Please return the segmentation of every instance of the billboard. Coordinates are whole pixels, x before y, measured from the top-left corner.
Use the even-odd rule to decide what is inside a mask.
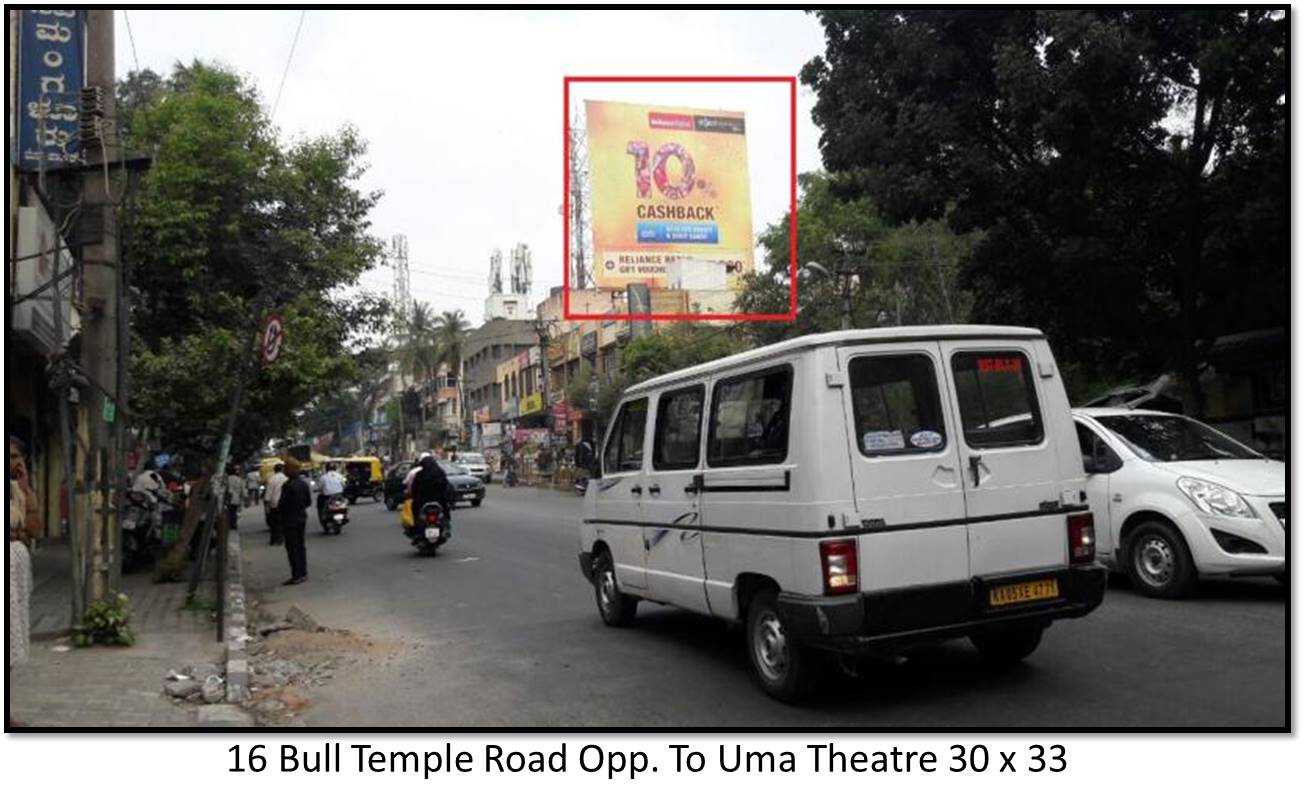
[[[716,268],[724,289],[737,289],[755,266],[744,113],[596,101],[585,101],[594,258],[593,271],[597,288],[624,288],[631,283],[643,283],[655,288],[669,287],[668,268],[681,261],[707,262]]]
[[[24,170],[57,169],[80,162],[79,143],[80,93],[84,83],[85,34],[82,13],[76,10],[21,10],[21,26],[19,80],[19,102],[16,138],[11,139],[11,160]]]

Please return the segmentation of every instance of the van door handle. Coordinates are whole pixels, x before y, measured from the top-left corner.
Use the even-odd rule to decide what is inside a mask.
[[[636,486],[632,486],[630,490],[632,494],[637,495],[641,495],[643,491],[642,487],[638,485],[634,485]]]
[[[701,492],[705,484],[704,479],[704,475],[695,473],[691,479],[691,484],[684,488],[684,492],[688,494],[697,494]]]
[[[658,495],[662,492],[659,484],[653,484],[648,488],[648,492],[653,495]]]
[[[976,489],[980,484],[980,466],[982,459],[981,455],[974,454],[969,456],[969,464],[973,480],[973,485]]]

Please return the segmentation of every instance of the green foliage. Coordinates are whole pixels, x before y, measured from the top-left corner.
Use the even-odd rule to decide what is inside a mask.
[[[118,593],[116,596],[87,605],[80,629],[74,633],[74,641],[78,646],[103,645],[115,645],[122,646],[134,644],[135,637],[130,625],[131,613],[129,607],[129,597],[124,593]]]
[[[622,356],[621,371],[627,385],[635,384],[665,373],[732,355],[747,347],[741,338],[731,330],[715,326],[681,322],[659,332],[631,340],[625,348]]]
[[[801,77],[818,95],[813,117],[821,129],[824,163],[840,177],[839,196],[875,199],[886,222],[947,218],[955,232],[985,231],[986,237],[965,264],[964,282],[972,292],[975,320],[1039,326],[1050,334],[1061,357],[1098,374],[1149,372],[1175,367],[1191,380],[1213,336],[1286,323],[1288,254],[1286,108],[1287,13],[1269,9],[1011,10],[834,10],[818,12],[827,34],[826,53],[805,66]]]
[[[119,86],[130,147],[151,153],[153,165],[142,181],[132,225],[124,234],[124,251],[131,275],[133,406],[173,450],[214,450],[236,381],[253,363],[260,302],[285,320],[287,338],[278,363],[257,373],[248,390],[233,448],[234,457],[251,453],[268,438],[291,430],[296,412],[312,399],[357,382],[358,368],[349,347],[365,342],[382,324],[389,308],[381,296],[348,293],[348,288],[380,256],[381,244],[368,234],[368,216],[379,195],[358,190],[366,147],[352,127],[331,134],[282,144],[253,86],[230,70],[198,62],[177,66],[167,79],[132,72]]]
[[[743,329],[753,342],[764,344],[804,334],[835,330],[841,326],[843,280],[835,274],[844,266],[855,270],[850,314],[853,327],[964,322],[968,319],[972,296],[959,288],[959,265],[982,237],[978,232],[957,237],[940,219],[885,226],[870,198],[862,196],[843,197],[838,189],[844,178],[814,172],[799,177],[801,193],[798,211],[798,258],[800,267],[812,262],[825,266],[832,274],[801,270],[798,279],[798,317],[793,323],[747,323]],[[738,310],[752,312],[786,311],[789,306],[789,217],[783,216],[767,227],[759,239],[766,252],[769,271],[752,274],[739,297]]]

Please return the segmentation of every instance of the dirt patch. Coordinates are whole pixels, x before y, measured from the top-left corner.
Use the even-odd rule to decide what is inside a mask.
[[[392,651],[396,644],[377,640],[345,630],[322,630],[313,632],[291,629],[270,634],[261,643],[263,651],[282,657],[313,655],[325,655],[329,656],[386,654]]]

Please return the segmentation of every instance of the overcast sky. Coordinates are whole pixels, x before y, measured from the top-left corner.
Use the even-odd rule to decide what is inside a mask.
[[[373,232],[387,241],[396,232],[408,235],[413,296],[439,309],[462,308],[473,323],[482,321],[490,251],[525,241],[533,250],[536,302],[562,279],[562,76],[567,75],[793,75],[823,48],[822,30],[814,18],[799,12],[664,11],[652,12],[483,12],[319,10],[306,13],[274,119],[285,135],[326,133],[352,122],[369,144],[366,186],[385,192],[373,215]],[[127,12],[136,52],[122,11],[118,15],[116,62],[119,76],[139,65],[164,73],[178,60],[217,60],[253,79],[269,108],[275,101],[301,11],[156,11],[144,9]],[[652,101],[746,112],[755,231],[786,212],[788,196],[788,98],[782,86],[587,85],[577,95],[611,100]],[[817,129],[810,123],[811,92],[798,88],[798,171],[818,169]],[[389,292],[392,275],[383,267],[363,277],[365,288]]]

